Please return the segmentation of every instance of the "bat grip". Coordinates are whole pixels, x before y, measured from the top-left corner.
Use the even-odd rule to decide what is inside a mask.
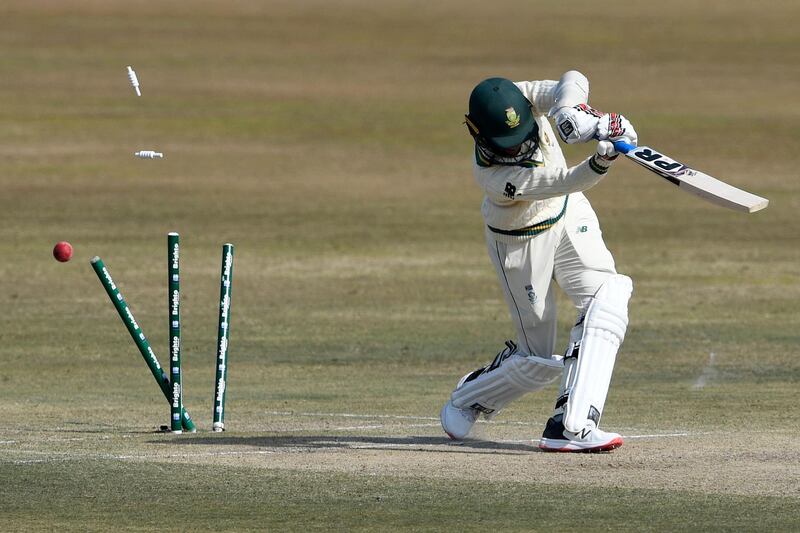
[[[636,146],[621,140],[619,141],[613,141],[612,143],[616,151],[626,154],[630,151],[636,149]]]

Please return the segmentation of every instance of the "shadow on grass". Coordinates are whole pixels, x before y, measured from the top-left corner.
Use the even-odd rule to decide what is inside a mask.
[[[151,441],[152,444],[180,445],[235,446],[273,449],[277,448],[298,449],[334,449],[343,448],[358,449],[409,450],[442,453],[500,453],[517,454],[521,452],[542,452],[534,444],[500,442],[472,439],[459,442],[455,442],[445,437],[415,436],[396,437],[378,436],[338,436],[332,435],[300,436],[291,435],[269,436],[225,436],[221,435]]]

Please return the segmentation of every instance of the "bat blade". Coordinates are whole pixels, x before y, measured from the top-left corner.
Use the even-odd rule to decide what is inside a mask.
[[[730,185],[713,177],[699,171],[693,170],[680,178],[679,187],[714,204],[738,211],[752,213],[766,208],[769,200]]]
[[[635,146],[617,140],[614,144],[616,150],[623,153],[631,160],[684,190],[716,205],[737,211],[751,213],[767,208],[768,200],[728,184],[711,176],[687,166],[650,147],[644,146]]]

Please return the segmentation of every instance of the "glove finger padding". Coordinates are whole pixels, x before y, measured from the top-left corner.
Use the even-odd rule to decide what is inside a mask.
[[[623,115],[616,113],[609,113],[600,118],[597,127],[597,138],[603,141],[608,140],[612,141],[623,140],[635,145],[638,143],[638,136],[633,126]]]
[[[619,154],[614,147],[614,145],[609,141],[600,141],[597,145],[596,152],[598,156],[602,159],[607,161],[611,161],[617,158]]]

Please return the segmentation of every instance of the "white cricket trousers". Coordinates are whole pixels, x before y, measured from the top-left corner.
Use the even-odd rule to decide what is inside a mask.
[[[517,334],[519,347],[531,355],[549,358],[555,351],[557,320],[555,292],[551,281],[555,281],[574,303],[580,317],[585,312],[593,296],[610,275],[616,274],[614,261],[603,240],[597,217],[588,201],[582,193],[569,194],[566,212],[554,226],[527,241],[512,243],[499,242],[490,229],[486,229],[487,249],[496,270]]]

